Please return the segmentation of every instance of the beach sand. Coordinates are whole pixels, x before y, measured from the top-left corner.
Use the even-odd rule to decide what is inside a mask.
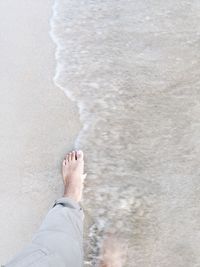
[[[128,244],[126,267],[200,267],[199,229],[200,211],[199,161],[200,155],[200,131],[199,50],[200,26],[199,21],[200,1],[127,1],[126,6],[124,1],[55,1],[53,17],[51,21],[53,41],[58,45],[55,62],[55,46],[48,34],[53,1],[17,0],[19,1],[3,0],[0,3],[0,78],[0,124],[1,156],[0,160],[1,182],[0,190],[1,230],[0,264],[6,263],[29,242],[56,198],[60,197],[63,191],[61,175],[61,161],[65,153],[73,148],[74,144],[85,151],[87,179],[84,190],[85,231],[84,242],[85,258],[85,267],[94,266],[98,260],[100,244],[106,233],[115,234],[120,243]],[[65,92],[53,85],[53,78],[57,64],[56,82]],[[66,95],[73,98],[77,104],[70,102]],[[80,124],[77,105],[80,109]]]
[[[0,226],[1,230],[0,263],[6,263],[29,242],[56,198],[60,197],[63,192],[62,180],[60,172],[62,159],[66,152],[73,148],[74,141],[81,127],[79,116],[76,104],[71,102],[59,88],[55,87],[52,80],[55,73],[55,47],[49,35],[49,20],[51,16],[52,1],[48,0],[39,1],[25,0],[15,1],[5,0],[0,2],[0,73],[1,77],[0,88],[0,135],[1,139],[0,166],[1,179],[0,194],[0,205],[1,213]]]

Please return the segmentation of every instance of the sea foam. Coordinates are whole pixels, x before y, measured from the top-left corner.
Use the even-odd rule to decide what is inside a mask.
[[[199,53],[198,42],[198,37],[195,32],[198,16],[190,15],[186,1],[166,1],[161,4],[156,1],[143,1],[55,0],[53,10],[50,35],[56,45],[56,69],[54,82],[71,100],[76,102],[83,126],[75,142],[75,148],[84,149],[87,160],[88,176],[84,191],[84,207],[86,211],[85,247],[85,266],[94,266],[97,262],[102,237],[107,231],[122,236],[122,240],[129,244],[129,249],[126,267],[157,266],[171,266],[184,265],[176,250],[180,247],[179,240],[184,244],[182,251],[188,246],[193,255],[198,255],[199,240],[196,239],[199,220],[195,220],[194,215],[188,205],[188,199],[193,199],[192,182],[186,178],[194,176],[194,164],[185,158],[191,159],[192,155],[186,155],[194,150],[190,138],[191,134],[191,126],[197,116],[198,108],[193,96],[199,98],[197,85],[199,78],[199,67],[195,58]],[[176,15],[181,5],[182,16]],[[189,226],[189,221],[195,225],[192,230]],[[176,208],[180,221],[176,216]],[[191,243],[187,237],[191,237]],[[198,257],[198,267],[200,262]]]

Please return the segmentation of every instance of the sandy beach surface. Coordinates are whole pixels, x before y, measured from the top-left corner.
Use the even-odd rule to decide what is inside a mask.
[[[52,13],[51,6],[54,1],[17,0],[19,1],[1,0],[0,5],[0,128],[0,174],[1,180],[0,193],[0,207],[1,211],[0,224],[0,264],[6,263],[10,259],[29,242],[56,198],[62,195],[61,161],[65,153],[73,148],[74,144],[85,152],[87,178],[84,190],[83,200],[85,215],[84,249],[85,253],[84,267],[97,266],[101,242],[106,232],[116,235],[120,243],[129,244],[125,267],[200,267],[200,231],[199,227],[200,213],[199,159],[200,155],[200,79],[200,46],[200,2],[195,0],[143,1],[103,1],[55,0]],[[51,17],[51,35],[53,42],[49,36],[49,17]],[[57,70],[54,80],[59,87],[54,86],[53,79],[56,66]],[[70,102],[66,95],[72,98],[77,104]],[[55,43],[57,50],[55,61]]]
[[[61,196],[63,188],[60,171],[62,158],[67,151],[73,148],[73,144],[81,126],[76,105],[70,101],[60,89],[55,87],[52,80],[55,70],[55,62],[54,57],[55,47],[48,33],[52,1],[48,0],[39,1],[25,0],[14,1],[8,0],[2,0],[0,4],[0,74],[1,78],[0,85],[0,144],[1,148],[0,157],[0,172],[1,176],[0,197],[0,208],[1,212],[0,221],[1,236],[0,253],[0,264],[4,264],[9,260],[30,241],[33,234],[37,229],[48,210],[52,205],[55,199]]]

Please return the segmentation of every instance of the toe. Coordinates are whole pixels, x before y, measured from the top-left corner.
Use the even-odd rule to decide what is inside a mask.
[[[66,165],[66,159],[63,160],[63,165]]]
[[[67,159],[69,163],[71,160],[71,156],[69,152],[67,155]]]
[[[75,151],[72,151],[72,160],[75,160]]]
[[[83,151],[82,150],[78,150],[77,153],[77,160],[83,160]]]

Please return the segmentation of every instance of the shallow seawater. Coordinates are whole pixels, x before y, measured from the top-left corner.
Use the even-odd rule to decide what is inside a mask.
[[[199,226],[200,213],[199,204],[199,169],[198,160],[200,148],[199,136],[200,130],[200,62],[199,46],[200,34],[200,5],[198,1],[99,1],[77,1],[61,0],[55,1],[51,23],[51,35],[57,47],[56,55],[57,67],[54,82],[78,105],[83,128],[76,140],[76,148],[84,149],[86,156],[87,177],[83,203],[86,214],[85,233],[85,266],[94,266],[98,261],[99,248],[102,238],[107,231],[118,235],[128,246],[128,255],[125,267],[160,267],[177,266],[194,267],[200,265]]]

